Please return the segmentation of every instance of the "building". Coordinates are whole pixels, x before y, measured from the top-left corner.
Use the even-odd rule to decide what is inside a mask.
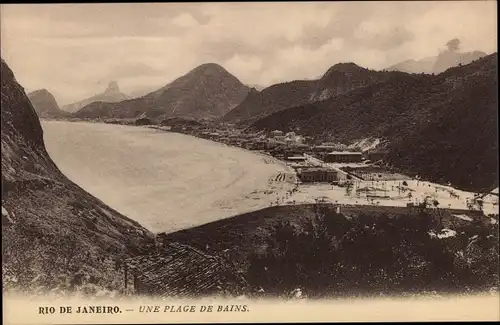
[[[258,139],[260,140],[254,141],[254,149],[257,150],[266,150],[268,146],[268,144],[266,140],[262,140]]]
[[[308,145],[300,143],[296,143],[294,144],[290,146],[289,146],[291,151],[292,149],[295,152],[300,153],[304,153],[310,150],[310,147]]]
[[[336,149],[337,149],[337,147],[332,145],[318,145],[316,146],[315,146],[311,149],[315,152],[330,152]]]
[[[360,152],[338,151],[334,151],[327,154],[326,154],[324,158],[325,162],[332,163],[350,163],[361,162],[363,159],[363,154]]]
[[[298,162],[302,162],[306,161],[306,158],[303,156],[295,155],[293,156],[285,156],[285,158],[287,161]]]
[[[270,132],[270,137],[283,136],[283,132],[278,130],[275,130]]]
[[[276,141],[285,143],[286,139],[287,138],[283,135],[276,135],[278,136],[274,136],[274,140],[276,140]]]
[[[147,118],[143,117],[145,118],[140,118],[135,121],[135,124],[138,125],[149,125],[153,124],[149,118]]]
[[[298,174],[299,179],[303,182],[326,182],[330,183],[334,182],[338,180],[338,172],[334,170],[326,168],[320,168],[316,167],[314,168],[310,168],[302,169]]]
[[[303,156],[303,154],[307,152],[307,146],[305,147],[299,147],[295,146],[291,147],[290,146],[286,148],[283,151],[284,156]]]
[[[376,150],[371,150],[364,152],[363,156],[366,157],[364,158],[373,162],[379,161],[384,159],[386,157],[387,153],[386,151]]]

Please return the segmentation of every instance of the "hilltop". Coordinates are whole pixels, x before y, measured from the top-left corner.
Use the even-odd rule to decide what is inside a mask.
[[[385,82],[381,82],[321,101],[285,109],[257,121],[249,128],[257,130],[270,130],[297,131],[306,135],[324,137],[329,136],[346,143],[353,140],[372,136],[389,140],[389,163],[408,172],[440,182],[444,181],[469,190],[487,189],[497,182],[497,55],[496,53],[466,65],[452,68],[437,76],[399,73],[393,75]]]
[[[54,118],[67,116],[69,114],[65,111],[61,110],[55,98],[47,89],[42,89],[31,92],[27,95],[35,110],[37,114],[40,118]]]
[[[303,105],[309,103],[324,100],[371,84],[385,81],[398,72],[383,72],[365,69],[351,62],[349,63],[340,63],[333,66],[318,80],[300,80],[273,85],[264,89],[259,92],[255,90],[250,92],[243,102],[228,113],[223,117],[223,121],[228,122],[239,122],[244,124],[248,124],[258,119],[293,106]]]

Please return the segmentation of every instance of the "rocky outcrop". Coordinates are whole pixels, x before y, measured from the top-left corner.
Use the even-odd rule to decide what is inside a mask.
[[[49,91],[45,89],[41,89],[32,92],[27,95],[35,110],[37,114],[40,118],[57,118],[67,116],[68,112],[61,110],[55,98]]]
[[[101,261],[105,259],[114,260],[123,256],[131,256],[147,249],[152,243],[153,235],[138,223],[120,214],[73,183],[62,174],[47,153],[43,139],[43,131],[34,108],[23,89],[17,82],[7,64],[1,60],[1,92],[2,202],[2,211],[8,218],[2,217],[2,242],[4,289],[13,287],[25,289],[36,284],[43,288],[51,288],[61,284],[61,276],[71,280],[73,271],[83,270],[102,283],[112,280]]]
[[[90,104],[96,102],[113,103],[118,102],[129,99],[130,97],[120,91],[117,81],[111,81],[104,92],[83,100],[75,103],[63,106],[63,110],[73,113]]]

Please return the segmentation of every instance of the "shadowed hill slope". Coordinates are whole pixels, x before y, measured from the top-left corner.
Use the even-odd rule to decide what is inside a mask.
[[[385,81],[394,76],[401,74],[398,72],[386,72],[370,70],[359,66],[353,63],[340,63],[333,66],[318,80],[299,80],[273,85],[264,89],[260,93],[253,89],[242,103],[233,109],[223,117],[223,121],[228,122],[238,122],[247,124],[258,119],[293,106],[303,105],[309,103],[323,100],[346,93],[352,90]]]
[[[37,285],[50,288],[61,283],[61,276],[71,281],[75,280],[77,271],[93,276],[95,283],[102,285],[109,284],[110,279],[109,274],[105,274],[103,259],[111,260],[133,255],[147,248],[152,242],[153,235],[138,223],[120,214],[86,192],[66,178],[59,170],[48,155],[44,145],[42,129],[34,109],[23,89],[16,81],[12,72],[2,59],[1,64],[1,102],[2,196],[2,242],[4,290],[12,285],[22,289]]]
[[[272,130],[295,131],[308,135],[322,137],[332,137],[341,142],[349,142],[353,140],[372,136],[389,140],[389,151],[388,162],[406,172],[412,172],[434,181],[449,181],[456,186],[469,190],[491,189],[498,182],[497,161],[498,152],[497,133],[498,110],[497,105],[497,55],[496,53],[464,66],[452,68],[439,75],[413,75],[402,73],[395,75],[386,82],[371,85],[319,102],[290,108],[273,114],[255,122],[250,128],[256,130]]]
[[[196,119],[211,119],[218,118],[243,101],[250,89],[222,67],[216,64],[210,63],[201,65],[169,84],[143,97],[114,103],[95,102],[86,106],[74,113],[74,117],[83,118],[129,118],[136,117],[142,114],[147,117],[159,117],[163,118],[172,117],[182,117]]]

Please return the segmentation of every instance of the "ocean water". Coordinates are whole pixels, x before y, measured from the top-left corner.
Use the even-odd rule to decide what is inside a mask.
[[[289,187],[285,183],[280,186],[270,185],[269,180],[280,173],[288,171],[286,166],[256,153],[187,135],[156,130],[145,127],[126,126],[86,122],[42,121],[45,143],[49,154],[59,168],[68,178],[111,207],[155,232],[169,232],[202,224],[268,206],[270,201]],[[259,192],[271,189],[277,192],[275,196]]]

